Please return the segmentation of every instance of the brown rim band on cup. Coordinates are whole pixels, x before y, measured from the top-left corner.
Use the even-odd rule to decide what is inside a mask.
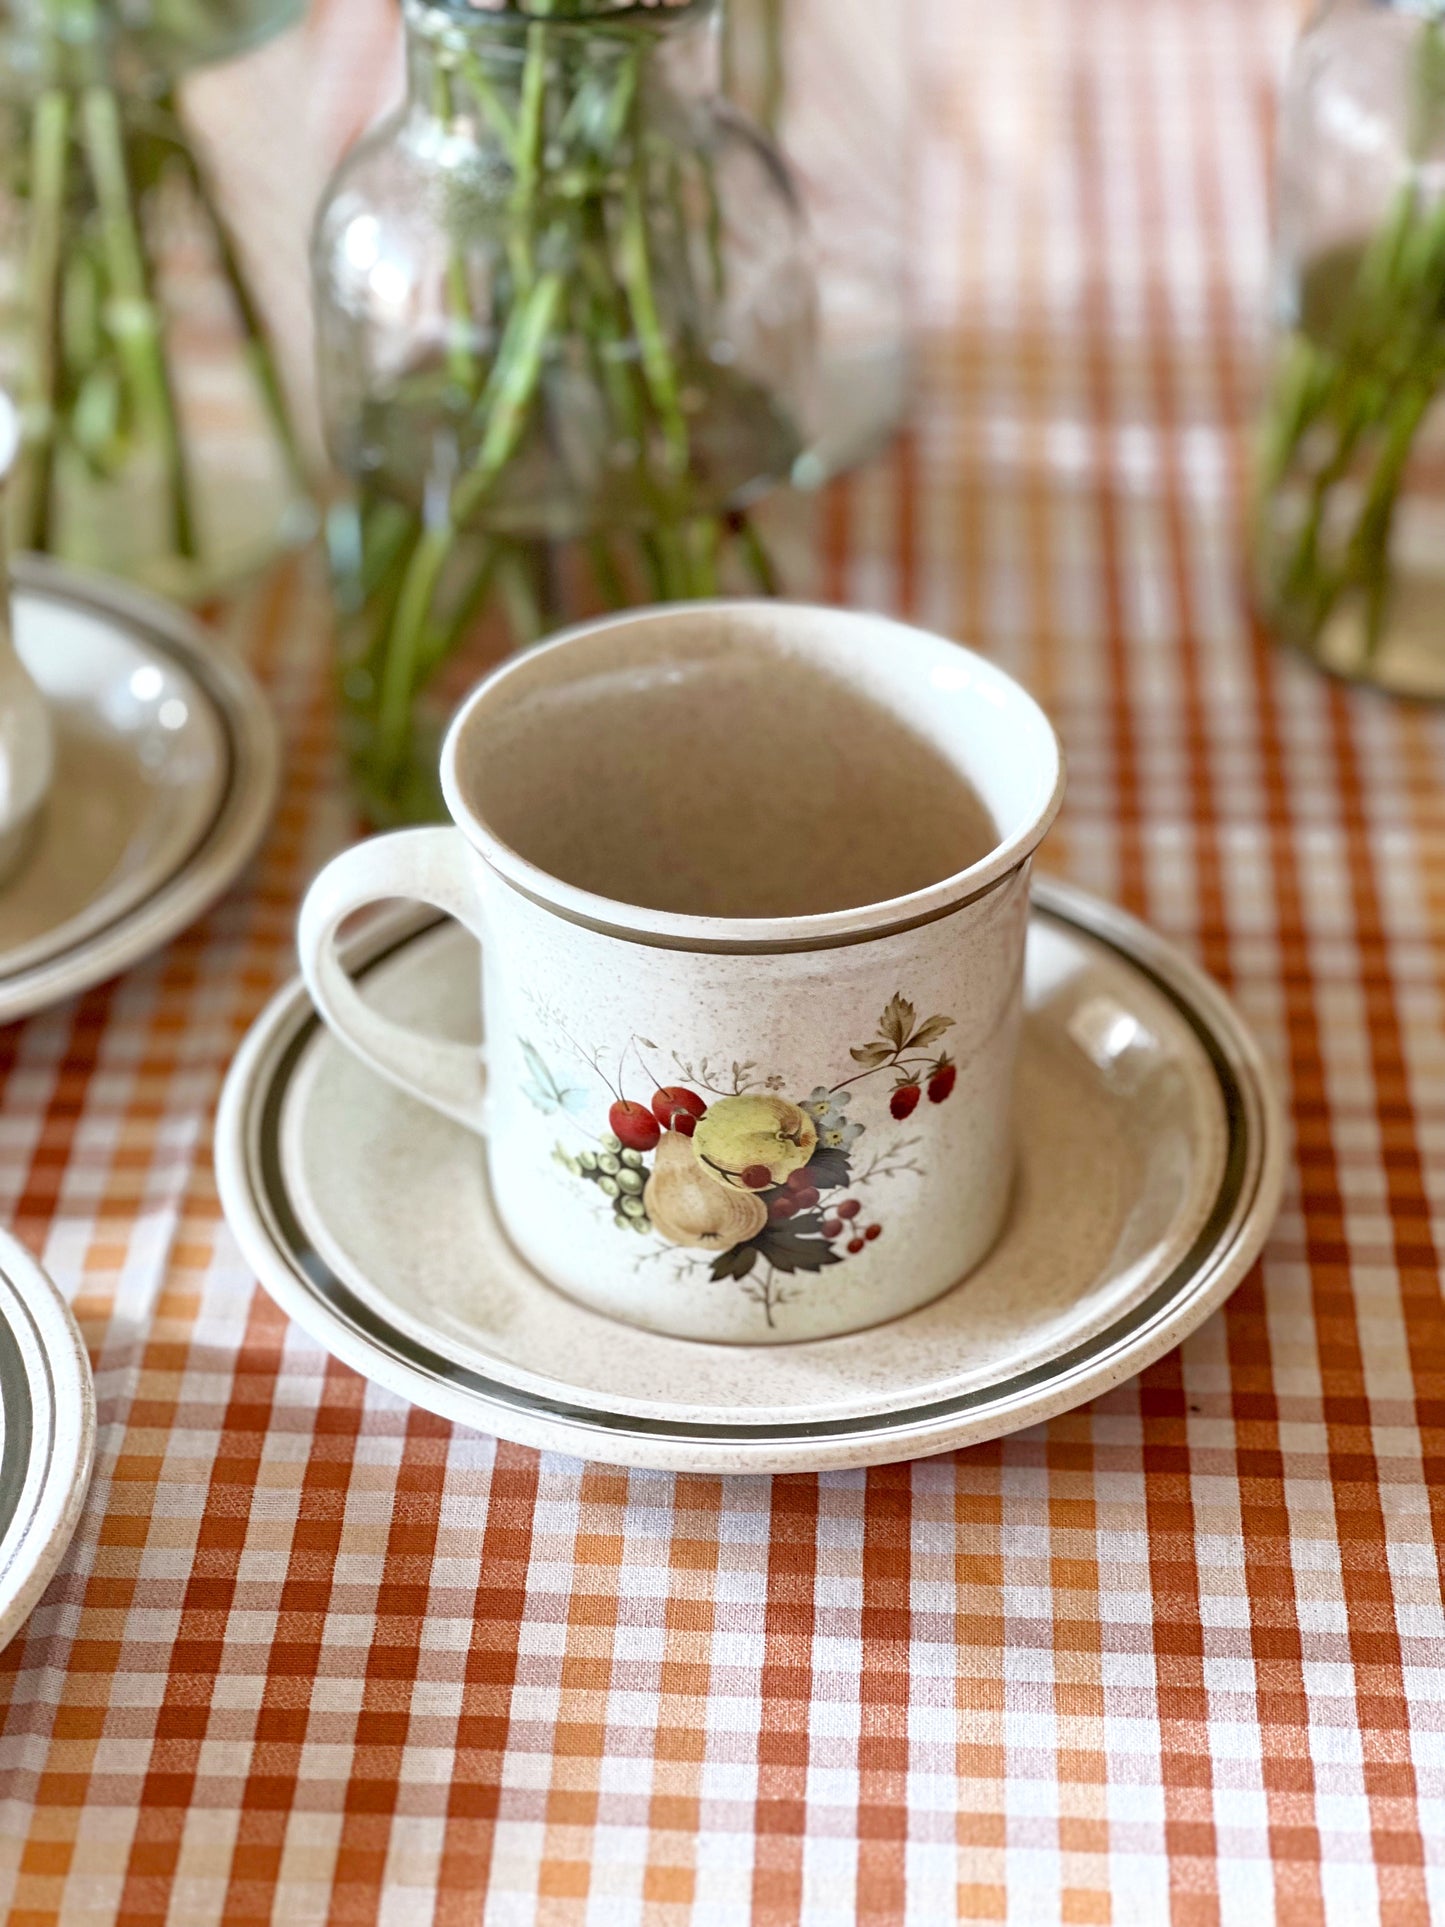
[[[550,916],[605,937],[640,947],[700,955],[761,956],[821,952],[873,943],[942,921],[998,892],[1014,880],[1033,858],[1030,854],[1001,876],[951,903],[877,928],[849,933],[756,941],[690,938],[647,933],[588,917],[536,895],[498,869],[492,872],[507,887]]]

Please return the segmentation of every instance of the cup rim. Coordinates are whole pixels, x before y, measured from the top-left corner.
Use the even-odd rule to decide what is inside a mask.
[[[489,867],[517,892],[545,910],[598,933],[643,945],[688,951],[754,954],[818,950],[879,940],[947,917],[996,890],[1029,861],[1060,811],[1066,784],[1065,758],[1057,733],[1043,709],[1018,681],[981,654],[944,636],[889,616],[818,604],[750,599],[715,599],[634,609],[573,625],[492,669],[464,701],[450,725],[441,754],[441,788],[454,823]],[[978,862],[920,890],[845,910],[778,918],[724,918],[655,911],[599,895],[568,883],[533,863],[495,833],[463,795],[457,771],[458,749],[473,717],[505,682],[548,655],[561,654],[612,629],[714,613],[745,618],[765,612],[772,621],[793,611],[813,622],[819,618],[863,622],[954,653],[1007,696],[1034,730],[1042,755],[1034,808]]]

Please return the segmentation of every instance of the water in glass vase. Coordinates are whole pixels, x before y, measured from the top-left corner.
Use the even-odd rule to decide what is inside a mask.
[[[1374,681],[1399,694],[1429,697],[1445,695],[1445,316],[1445,208],[1422,206],[1408,188],[1390,225],[1366,245],[1343,246],[1318,256],[1301,275],[1298,327],[1286,346],[1266,426],[1256,533],[1257,584],[1263,610],[1280,634],[1337,674]]]
[[[300,15],[298,0],[236,0],[195,9],[166,0],[122,8],[88,0],[38,0],[0,12],[0,383],[21,405],[25,434],[7,518],[14,543],[141,580],[184,599],[212,594],[313,529],[300,457],[267,331],[232,229],[177,100],[178,83],[190,69],[269,37]]]
[[[812,342],[812,283],[789,179],[765,141],[717,103],[714,0],[644,10],[591,0],[540,10],[459,8],[439,0],[407,0],[408,98],[398,115],[366,137],[341,168],[321,209],[314,259],[328,440],[353,490],[332,524],[347,744],[363,809],[380,825],[437,816],[436,740],[455,698],[495,656],[595,609],[776,586],[748,511],[759,496],[790,474],[800,448],[797,401]]]
[[[442,810],[437,773],[440,741],[456,701],[478,674],[510,649],[529,644],[563,623],[600,610],[737,591],[775,592],[772,564],[746,509],[797,456],[798,433],[767,391],[739,372],[718,368],[692,372],[680,390],[690,427],[686,481],[670,481],[662,447],[625,442],[603,455],[578,418],[589,392],[560,371],[541,383],[544,399],[499,481],[470,515],[465,514],[468,476],[477,473],[482,437],[474,402],[447,381],[444,371],[416,375],[396,395],[369,403],[360,418],[366,454],[355,466],[361,482],[330,519],[330,549],[339,624],[343,732],[362,807],[378,825],[429,819]]]

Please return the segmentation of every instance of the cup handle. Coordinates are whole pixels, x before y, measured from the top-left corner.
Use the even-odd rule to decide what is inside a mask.
[[[339,959],[336,938],[345,917],[383,899],[406,898],[429,904],[453,916],[481,941],[480,910],[466,841],[455,828],[423,828],[378,837],[342,853],[321,872],[308,890],[298,922],[298,946],[303,976],[317,1010],[334,1035],[356,1055],[395,1086],[480,1135],[484,1135],[485,1070],[480,1049],[437,1039],[381,1016],[361,998]]]

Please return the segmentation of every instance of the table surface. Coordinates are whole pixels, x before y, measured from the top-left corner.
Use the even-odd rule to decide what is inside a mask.
[[[326,1358],[260,1292],[220,1219],[208,1142],[222,1070],[269,991],[291,971],[293,909],[307,877],[350,834],[329,716],[324,605],[313,573],[291,568],[258,589],[232,620],[284,721],[290,779],[263,859],[220,909],[143,969],[0,1036],[0,1209],[74,1300],[94,1356],[101,1430],[93,1493],[65,1566],[0,1666],[0,1889],[16,1922],[737,1923],[1337,1923],[1445,1921],[1445,1637],[1438,1544],[1445,1521],[1445,1329],[1438,1252],[1445,1185],[1445,730],[1441,717],[1333,686],[1250,631],[1238,598],[1242,470],[1264,279],[1266,142],[1289,9],[1252,0],[928,0],[925,78],[927,371],[916,433],[822,504],[817,565],[825,594],[904,611],[991,649],[1046,701],[1067,739],[1074,785],[1052,865],[1153,920],[1231,986],[1291,1094],[1297,1153],[1284,1211],[1261,1267],[1183,1349],[1088,1408],[992,1445],[909,1467],[776,1481],[628,1474],[503,1446],[410,1409]]]

